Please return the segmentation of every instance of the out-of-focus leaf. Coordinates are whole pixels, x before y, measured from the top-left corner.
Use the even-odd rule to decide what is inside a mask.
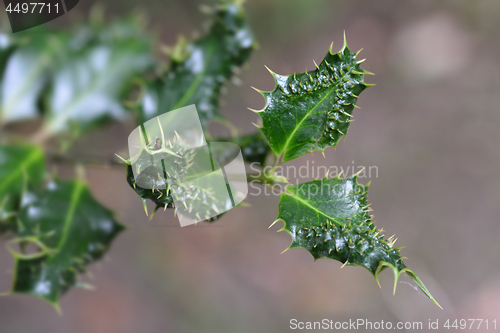
[[[11,249],[15,259],[15,268],[12,292],[17,293],[31,294],[49,302],[57,307],[60,297],[79,282],[78,277],[79,273],[85,272],[88,264],[101,258],[109,248],[110,244],[117,234],[125,227],[116,221],[112,212],[104,207],[94,199],[85,183],[78,180],[68,181],[52,180],[43,192],[28,191],[23,195],[22,205],[18,218],[18,242],[32,243],[39,247],[39,252],[35,254],[24,254]]]
[[[15,229],[15,224],[12,223],[13,212],[17,210],[21,194],[26,184],[37,185],[42,182],[45,174],[44,154],[40,147],[34,146],[6,146],[0,145],[0,235],[3,231]]]
[[[39,28],[14,35],[0,35],[0,122],[5,123],[38,117],[40,111],[46,115],[44,125],[47,134],[55,134],[65,131],[72,130],[77,133],[95,124],[102,124],[106,119],[122,120],[129,115],[122,104],[131,86],[131,80],[134,75],[144,72],[152,63],[152,39],[144,33],[139,23],[131,19],[117,21],[107,24],[84,26],[79,29],[71,36],[63,31],[46,31]],[[41,96],[44,86],[49,86],[48,96]],[[17,44],[13,52],[10,44]],[[5,67],[2,71],[2,62],[5,62]]]
[[[258,163],[261,167],[265,166],[265,162],[268,155],[271,150],[269,145],[266,139],[260,131],[255,133],[237,138],[234,142],[241,148],[244,161],[251,164],[254,163]]]
[[[258,112],[263,122],[262,130],[274,152],[285,161],[292,160],[312,151],[324,151],[325,148],[336,145],[340,138],[346,135],[351,121],[353,109],[360,93],[370,85],[364,82],[364,74],[369,73],[360,68],[361,61],[356,61],[357,54],[350,51],[344,39],[344,45],[340,52],[334,54],[331,48],[323,60],[314,71],[284,76],[273,73],[276,83],[275,89],[270,92],[261,92],[266,101],[266,105],[264,109]]]
[[[15,43],[10,36],[10,35],[3,33],[0,32],[0,77],[2,77],[6,62],[8,58],[13,50],[15,46]]]
[[[172,62],[169,69],[158,79],[147,83],[143,97],[140,101],[140,119],[141,123],[166,112],[192,104],[196,105],[202,125],[218,115],[219,99],[222,86],[233,74],[234,70],[246,62],[254,46],[254,40],[245,18],[244,12],[239,1],[219,1],[218,5],[212,10],[212,22],[209,32],[203,37],[191,43],[182,38],[171,53]]]
[[[124,89],[132,76],[145,69],[150,62],[147,47],[141,42],[130,41],[114,45],[102,45],[87,49],[72,58],[68,59],[56,72],[54,76],[53,89],[49,99],[46,121],[48,132],[55,133],[67,130],[73,126],[82,129],[104,119],[113,119],[122,120],[127,117],[127,113],[122,104]]]
[[[5,67],[3,71],[0,70],[0,122],[5,123],[39,117],[40,109],[38,103],[42,89],[48,78],[51,69],[58,65],[66,44],[67,37],[65,33],[52,33],[36,30],[31,33],[26,32],[22,34],[23,38],[18,41],[19,45],[5,60]]]
[[[128,90],[131,78],[135,75],[143,72],[152,62],[152,41],[138,32],[136,37],[132,32],[140,28],[121,22],[120,29],[116,28],[117,23],[95,31],[83,30],[72,43],[73,47],[80,48],[69,55],[58,67],[53,75],[52,89],[48,101],[45,125],[49,133],[56,133],[73,128],[82,130],[105,119],[123,120],[128,114],[122,104]],[[131,31],[122,31],[126,27]]]
[[[260,130],[258,132],[246,135],[241,136],[235,139],[227,140],[229,139],[215,139],[212,141],[223,142],[232,142],[236,144],[241,148],[242,156],[245,162],[250,164],[255,163],[262,167],[264,166],[266,159],[268,155],[271,150],[269,144],[264,136]],[[219,152],[219,155],[223,157],[224,152]],[[231,151],[226,152],[230,155],[232,155]]]
[[[287,187],[280,199],[278,220],[284,221],[285,225],[281,230],[287,231],[292,237],[292,242],[288,248],[303,248],[309,251],[315,259],[328,258],[340,261],[345,265],[358,265],[367,268],[374,276],[378,283],[378,274],[384,269],[388,267],[393,271],[395,277],[394,288],[395,292],[399,275],[405,272],[409,275],[429,299],[439,306],[422,282],[411,270],[406,267],[400,254],[400,248],[394,248],[395,241],[392,237],[386,240],[374,224],[370,215],[367,196],[368,186],[362,186],[357,181],[357,175],[345,179],[337,178],[319,180]]]

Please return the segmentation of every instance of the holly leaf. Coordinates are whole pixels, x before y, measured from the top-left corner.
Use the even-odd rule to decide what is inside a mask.
[[[323,60],[313,71],[285,76],[279,75],[270,71],[274,78],[276,85],[273,91],[267,92],[258,90],[266,100],[266,106],[261,110],[256,112],[261,116],[263,124],[261,128],[275,154],[279,156],[283,161],[290,161],[307,153],[319,150],[323,152],[325,148],[336,145],[340,138],[346,135],[350,124],[354,107],[360,93],[371,85],[364,83],[364,74],[370,73],[360,68],[362,61],[355,61],[358,54],[350,51],[344,38],[344,47],[337,53],[332,53],[332,46]]]
[[[38,117],[40,112],[39,101],[41,92],[48,79],[51,70],[55,64],[58,64],[62,55],[67,38],[66,33],[50,33],[36,28],[33,32],[23,32],[19,38],[18,45],[13,51],[5,52],[4,56],[5,67],[3,71],[0,71],[0,122],[6,123],[30,119]]]
[[[174,204],[172,196],[168,188],[169,186],[165,178],[162,178],[156,181],[162,182],[163,186],[159,184],[154,191],[140,187],[136,182],[132,169],[132,165],[127,165],[127,172],[126,174],[127,182],[129,185],[141,199],[143,204],[144,209],[147,215],[149,215],[146,204],[148,199],[155,203],[155,209],[154,213],[160,208],[173,208]],[[150,173],[146,169],[139,177],[146,177]],[[141,182],[142,178],[137,181]]]
[[[125,30],[126,25],[116,23],[104,28],[89,32],[84,28],[83,32],[76,34],[77,38],[72,44],[79,46],[72,50],[71,45],[67,48],[72,51],[58,67],[53,76],[51,93],[48,99],[45,126],[49,133],[57,133],[71,129],[84,130],[94,124],[103,123],[104,120],[123,120],[129,115],[122,104],[130,88],[131,79],[136,75],[146,70],[152,63],[151,54],[152,44],[150,39],[139,34],[135,35],[130,31],[133,27]]]
[[[147,82],[143,97],[139,102],[140,123],[142,123],[166,112],[180,108],[188,105],[195,104],[203,126],[211,119],[218,116],[219,100],[221,89],[226,81],[232,76],[237,67],[243,65],[249,57],[255,43],[240,3],[236,1],[219,1],[218,5],[211,10],[212,23],[208,32],[205,36],[193,42],[189,42],[182,37],[170,53],[171,61],[169,69],[159,78],[153,81]]]
[[[395,291],[400,274],[405,273],[410,276],[428,298],[439,306],[420,279],[410,269],[406,267],[400,254],[400,248],[394,248],[395,241],[392,237],[385,239],[380,230],[376,228],[369,213],[370,209],[367,203],[367,196],[368,186],[362,186],[357,181],[357,174],[349,178],[342,179],[338,177],[331,179],[323,179],[287,187],[280,199],[278,220],[284,221],[284,226],[280,231],[285,230],[292,236],[292,242],[286,250],[293,248],[303,248],[309,251],[315,259],[326,258],[333,259],[341,262],[345,265],[357,265],[362,266],[372,272],[378,284],[378,274],[388,266],[393,272],[395,277],[394,286]]]
[[[86,271],[86,266],[102,257],[109,248],[110,244],[117,234],[123,230],[124,226],[116,221],[112,212],[100,204],[94,199],[85,183],[79,180],[66,181],[52,180],[43,192],[28,191],[23,195],[22,205],[18,218],[18,237],[15,241],[23,243],[31,243],[38,247],[39,251],[34,254],[27,254],[11,249],[15,262],[14,278],[12,292],[33,295],[51,303],[57,308],[60,297],[72,287],[81,284],[78,280],[79,274]]]
[[[136,155],[127,160],[121,159],[127,166],[127,182],[141,198],[145,213],[149,216],[147,205],[147,199],[155,203],[155,207],[151,219],[159,209],[176,208],[175,202],[182,202],[187,211],[183,211],[183,215],[199,220],[203,219],[210,222],[215,221],[223,215],[217,207],[225,207],[232,204],[231,198],[226,198],[228,202],[224,201],[221,195],[214,194],[211,189],[218,179],[219,173],[206,174],[210,171],[215,171],[215,166],[218,171],[220,167],[216,160],[212,160],[207,149],[203,148],[185,149],[186,145],[180,137],[176,137],[173,141],[168,140],[167,144],[154,147],[146,143],[141,135],[140,148]],[[223,161],[226,156],[217,151],[211,150],[213,154]],[[163,137],[155,142],[165,142],[165,138]],[[208,164],[213,161],[214,165],[210,164],[210,170]],[[227,186],[229,191],[228,185],[223,182],[223,186]]]
[[[43,180],[45,173],[45,169],[44,154],[41,148],[37,146],[16,146],[16,147],[0,145],[0,234],[8,230],[15,231],[15,223],[13,223],[14,214],[18,208],[20,199],[23,189],[28,182],[33,186],[39,185]]]

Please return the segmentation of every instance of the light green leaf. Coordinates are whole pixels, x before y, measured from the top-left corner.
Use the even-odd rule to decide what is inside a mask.
[[[42,32],[36,30],[31,33],[23,32],[23,39],[19,41],[22,45],[18,46],[6,59],[5,69],[0,72],[0,123],[5,123],[29,119],[38,117],[40,111],[39,102],[40,94],[47,81],[50,70],[54,66],[59,63],[62,52],[63,53],[67,37],[65,33],[60,33],[54,34],[47,32]]]
[[[48,101],[45,127],[49,133],[57,133],[74,128],[81,131],[92,125],[107,119],[124,120],[129,114],[122,105],[128,91],[131,79],[134,75],[144,72],[152,62],[151,54],[152,44],[149,38],[134,36],[129,39],[129,33],[113,33],[116,29],[112,26],[93,32],[96,36],[88,37],[84,32],[73,44],[85,43],[85,47],[72,52],[59,66],[53,75],[52,88]]]
[[[14,42],[10,36],[10,35],[3,33],[0,32],[0,77],[2,77],[6,62],[14,48],[16,43]]]
[[[394,288],[395,292],[399,275],[404,272],[409,275],[429,299],[439,306],[422,282],[411,270],[406,267],[400,254],[400,248],[394,248],[395,241],[392,237],[387,239],[381,234],[382,230],[377,230],[369,213],[370,209],[367,203],[367,195],[368,187],[358,184],[356,175],[345,179],[336,178],[319,180],[287,187],[280,199],[278,220],[282,220],[285,224],[281,230],[287,231],[292,237],[292,242],[288,248],[303,248],[309,251],[315,259],[326,258],[337,260],[346,265],[358,265],[367,268],[374,276],[378,283],[378,274],[387,267],[391,268],[395,277]]]
[[[34,185],[39,185],[43,180],[45,173],[45,169],[44,154],[40,147],[34,146],[6,146],[0,145],[0,235],[3,231],[15,229],[15,225],[12,222],[13,215],[17,210],[23,189],[27,183]]]
[[[353,109],[359,95],[369,85],[363,82],[365,71],[358,65],[363,61],[356,61],[357,53],[351,53],[345,41],[342,50],[334,54],[331,48],[323,60],[314,71],[284,76],[271,72],[277,84],[272,92],[260,92],[266,100],[266,106],[258,112],[263,122],[262,130],[275,154],[281,157],[282,161],[292,160],[312,151],[324,151],[325,148],[336,145],[340,138],[346,135],[351,121]]]
[[[250,30],[247,24],[243,10],[239,1],[219,1],[218,5],[212,9],[212,23],[208,33],[203,37],[191,43],[181,38],[178,44],[170,53],[172,60],[170,67],[160,78],[151,82],[147,82],[143,97],[140,101],[140,123],[144,122],[156,116],[188,105],[195,104],[203,126],[211,119],[218,116],[219,100],[222,86],[233,74],[237,67],[245,63],[249,57],[255,43]]]
[[[86,271],[86,266],[99,259],[105,254],[116,235],[123,230],[124,226],[117,222],[112,212],[101,205],[93,198],[86,184],[78,180],[68,181],[52,180],[42,193],[29,191],[25,193],[18,219],[18,237],[15,241],[34,244],[40,250],[35,254],[25,254],[11,249],[15,259],[14,281],[11,292],[18,293],[31,294],[49,302],[57,307],[60,297],[72,287],[79,283],[78,278],[79,274]]]

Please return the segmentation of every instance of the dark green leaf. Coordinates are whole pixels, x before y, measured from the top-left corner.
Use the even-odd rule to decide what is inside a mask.
[[[146,202],[148,199],[153,201],[156,205],[156,209],[161,208],[173,208],[174,206],[173,199],[170,192],[167,195],[167,189],[160,189],[161,186],[157,186],[155,192],[150,189],[146,189],[139,187],[136,183],[132,169],[132,165],[127,165],[127,182],[129,186],[133,188],[136,193],[141,197],[146,214],[148,214],[146,204]],[[147,169],[143,173],[144,176],[148,175]],[[168,183],[163,184],[168,188]],[[161,179],[161,181],[165,182],[165,179]]]
[[[12,250],[15,260],[15,268],[12,292],[30,294],[54,304],[57,308],[60,297],[72,287],[78,284],[78,275],[86,270],[88,264],[101,258],[108,249],[111,242],[124,227],[115,220],[113,213],[97,202],[92,196],[86,184],[79,180],[69,181],[54,180],[49,183],[44,191],[40,193],[29,191],[25,193],[18,219],[18,236],[17,241],[34,243],[41,250],[35,254],[24,254]]]
[[[287,231],[292,237],[292,242],[288,248],[304,248],[310,252],[315,260],[321,258],[328,258],[340,261],[346,265],[358,265],[367,268],[374,276],[378,283],[378,273],[388,266],[392,269],[395,276],[394,291],[400,274],[406,272],[429,298],[439,306],[432,296],[420,280],[411,270],[406,267],[400,254],[400,249],[392,247],[396,241],[391,238],[386,240],[379,230],[374,226],[369,210],[367,195],[368,187],[358,184],[356,175],[349,178],[343,179],[338,178],[318,180],[293,186],[286,187],[286,191],[281,195],[278,219],[284,221],[285,225],[281,230]]]
[[[229,188],[220,172],[213,172],[220,169],[221,165],[233,160],[239,152],[237,145],[231,145],[234,149],[221,150],[221,145],[214,145],[219,148],[198,147],[191,149],[186,149],[186,143],[178,135],[173,141],[167,140],[162,136],[147,146],[143,136],[141,136],[140,147],[136,155],[127,160],[123,160],[127,165],[127,182],[141,198],[145,212],[149,216],[146,203],[148,199],[154,202],[156,206],[153,215],[160,208],[175,208],[175,202],[182,202],[184,206],[183,215],[192,219],[214,221],[224,214],[219,212],[225,207],[234,203],[233,199],[226,198],[222,195],[214,195],[213,186],[221,185],[217,180],[223,180],[223,186]],[[165,141],[165,145],[159,144]],[[156,142],[157,146],[152,146]]]
[[[241,5],[235,2],[221,1],[219,5],[213,9],[211,26],[207,35],[193,42],[189,43],[182,39],[171,54],[172,60],[170,67],[159,79],[147,83],[143,98],[140,102],[140,117],[141,123],[166,112],[192,104],[196,105],[203,126],[218,113],[220,92],[223,85],[233,74],[234,70],[246,62],[254,46],[254,40],[246,21]]]
[[[167,189],[160,189],[156,188],[154,191],[150,189],[146,189],[142,188],[136,184],[131,165],[127,165],[127,181],[128,183],[140,197],[142,201],[144,209],[147,215],[149,215],[146,204],[147,200],[150,200],[156,204],[153,214],[154,215],[158,209],[162,208],[164,209],[171,208],[175,208],[174,202],[173,200],[171,191],[169,189],[169,185],[166,183]],[[206,221],[210,222],[214,222],[225,214],[225,212],[218,215],[208,219]],[[146,175],[147,170],[143,171]]]
[[[356,61],[357,52],[352,54],[344,40],[344,46],[340,52],[333,54],[331,48],[321,63],[314,71],[284,76],[271,72],[277,84],[272,92],[261,92],[266,100],[266,107],[259,112],[263,122],[262,130],[274,152],[285,161],[292,160],[312,151],[321,151],[330,146],[335,146],[341,137],[346,136],[351,120],[352,112],[359,95],[366,87],[371,86],[363,82],[364,72],[359,65],[362,61]]]

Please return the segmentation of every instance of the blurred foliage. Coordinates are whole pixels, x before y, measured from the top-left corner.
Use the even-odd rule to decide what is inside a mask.
[[[48,142],[53,141],[61,147],[62,154],[69,148],[66,136],[76,138],[85,132],[106,125],[111,121],[131,119],[135,115],[139,123],[164,112],[188,104],[197,104],[204,126],[213,119],[228,124],[218,113],[221,88],[247,60],[255,44],[240,3],[221,1],[208,11],[212,22],[206,36],[192,42],[182,39],[169,53],[171,62],[167,70],[149,81],[144,78],[153,76],[155,70],[164,66],[154,54],[154,40],[143,28],[143,20],[138,16],[107,22],[100,15],[93,15],[89,24],[81,25],[70,31],[39,27],[15,34],[0,33],[0,138],[0,234],[14,236],[12,243],[19,243],[19,250],[11,249],[16,262],[12,292],[32,294],[58,307],[59,298],[73,286],[82,285],[77,276],[85,271],[88,264],[102,257],[113,239],[123,228],[114,218],[113,214],[93,199],[83,180],[60,181],[46,174],[45,159],[57,160],[61,157],[49,154]],[[169,193],[158,194],[135,186],[135,181],[128,169],[127,180],[145,204],[150,199],[156,202],[156,208],[174,208]],[[28,139],[22,139],[10,125],[27,121],[34,121],[40,124],[38,132]],[[137,86],[145,87],[135,105],[125,101],[134,95]],[[35,254],[26,253],[28,244],[34,244],[37,249]],[[261,158],[268,150],[254,152]],[[129,112],[132,105],[140,113]],[[247,145],[254,145],[251,141],[246,140]]]
[[[235,143],[242,148],[242,156],[244,161],[250,164],[255,164],[259,166],[262,166],[266,164],[266,160],[271,150],[271,149],[265,137],[260,130],[254,133],[246,135],[243,135],[231,140],[218,139],[217,141],[223,142],[224,141],[231,141]]]
[[[19,249],[9,248],[15,259],[15,266],[12,292],[30,294],[43,299],[58,307],[59,298],[73,286],[83,285],[78,277],[89,263],[102,258],[114,237],[124,228],[115,219],[112,213],[94,199],[83,180],[59,181],[46,173],[45,160],[54,158],[49,153],[49,139],[63,146],[65,135],[76,137],[83,132],[106,124],[111,120],[125,120],[130,114],[122,104],[133,88],[132,81],[136,74],[144,75],[154,64],[152,38],[142,30],[140,21],[133,17],[108,23],[92,19],[91,24],[78,27],[72,32],[63,30],[54,31],[42,27],[15,34],[0,34],[0,180],[0,233],[13,237],[10,244],[18,244]],[[25,138],[10,125],[28,120],[40,124],[39,129],[31,138]],[[30,245],[36,248],[35,253],[27,252]]]
[[[143,72],[153,64],[152,50],[153,42],[149,36],[141,32],[139,24],[136,20],[129,19],[105,24],[96,21],[90,26],[79,27],[74,33],[63,31],[51,31],[41,27],[18,34],[0,37],[9,41],[12,46],[3,49],[0,59],[5,58],[5,64],[0,76],[0,122],[5,124],[44,116],[43,130],[47,136],[71,130],[74,135],[95,125],[102,125],[108,120],[123,120],[129,115],[121,103],[131,89],[131,79],[136,75]]]
[[[178,43],[168,51],[171,61],[169,68],[156,79],[145,83],[145,90],[138,103],[141,123],[163,113],[167,110],[174,110],[186,105],[196,104],[202,125],[206,125],[208,121],[215,117],[220,117],[218,113],[221,88],[234,74],[238,67],[246,63],[255,45],[254,39],[247,23],[243,9],[239,3],[221,2],[218,6],[208,9],[211,20],[210,28],[206,35],[192,42],[180,37]]]

